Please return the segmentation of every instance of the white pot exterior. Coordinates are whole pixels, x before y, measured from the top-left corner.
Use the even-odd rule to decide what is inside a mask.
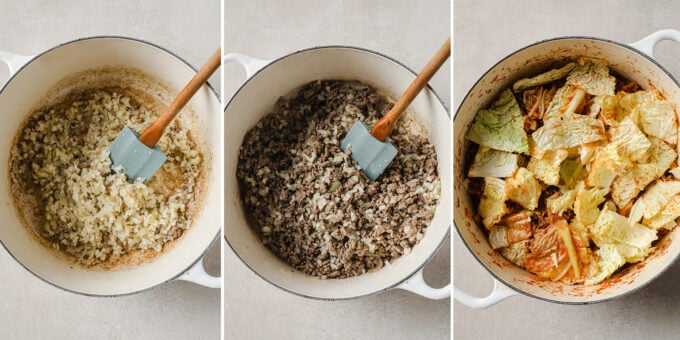
[[[485,232],[471,218],[476,210],[462,184],[466,176],[467,164],[463,164],[469,145],[464,137],[477,111],[488,106],[500,93],[518,79],[535,74],[547,68],[551,62],[579,56],[585,56],[605,59],[613,71],[640,84],[645,89],[656,88],[667,99],[676,104],[676,111],[680,113],[680,88],[670,75],[645,54],[626,45],[594,38],[558,38],[537,43],[519,50],[502,60],[481,77],[462,102],[454,118],[454,191],[455,195],[454,222],[463,241],[476,258],[497,279],[506,285],[527,295],[554,302],[578,304],[608,300],[636,290],[652,280],[672,263],[680,252],[680,242],[672,242],[678,239],[680,228],[676,228],[658,243],[657,250],[643,262],[633,265],[623,272],[598,285],[591,286],[575,285],[571,286],[538,279],[524,270],[513,265],[490,247]]]
[[[236,254],[254,271],[263,278],[284,290],[307,297],[323,299],[346,299],[368,295],[394,287],[410,277],[424,265],[447,237],[451,222],[452,194],[447,188],[451,188],[451,121],[443,104],[430,88],[423,89],[408,110],[417,114],[430,134],[430,140],[434,143],[438,157],[442,192],[441,200],[434,217],[423,238],[411,253],[378,271],[350,278],[323,280],[300,273],[278,258],[262,244],[258,236],[249,226],[240,200],[239,187],[236,176],[239,148],[246,132],[274,108],[276,100],[304,84],[317,79],[357,79],[371,84],[385,91],[393,98],[397,99],[415,78],[414,73],[393,60],[377,53],[361,49],[345,47],[323,47],[298,52],[274,61],[252,76],[233,97],[225,110],[225,221],[225,237]]]
[[[220,197],[222,158],[223,154],[219,128],[221,124],[221,108],[219,100],[213,90],[204,85],[188,104],[196,112],[200,125],[206,126],[204,138],[211,154],[206,160],[211,170],[207,179],[205,205],[192,226],[175,245],[153,261],[128,270],[94,271],[80,268],[56,257],[36,240],[21,223],[13,206],[9,190],[8,161],[12,140],[29,112],[57,82],[74,73],[104,66],[118,66],[136,68],[149,74],[176,91],[180,90],[196,73],[188,64],[167,51],[147,43],[126,38],[112,37],[99,37],[80,40],[58,46],[37,56],[14,75],[0,93],[3,122],[0,126],[0,202],[0,211],[3,221],[0,231],[0,240],[9,253],[28,270],[49,283],[70,291],[88,295],[107,296],[127,294],[141,291],[155,286],[177,277],[199,260],[219,233],[221,225],[220,208]]]

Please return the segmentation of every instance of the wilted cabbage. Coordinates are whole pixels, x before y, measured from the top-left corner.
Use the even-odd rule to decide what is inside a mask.
[[[643,218],[650,219],[656,215],[669,201],[674,196],[680,192],[680,182],[676,181],[665,181],[657,180],[636,200],[631,209],[629,216],[629,223],[634,223],[638,222]]]
[[[515,173],[518,167],[519,155],[502,151],[486,148],[488,147],[480,147],[476,155],[468,173],[468,177],[496,177],[503,178],[511,176]]]
[[[612,244],[603,244],[595,253],[597,258],[598,272],[593,276],[585,280],[585,285],[592,285],[600,283],[606,279],[617,270],[626,263],[625,259],[619,252],[617,247]]]
[[[570,85],[579,87],[583,89],[588,93],[592,95],[614,95],[616,81],[615,77],[611,76],[607,65],[604,61],[590,58],[579,58],[577,65],[567,78],[567,84]]]
[[[676,224],[674,222],[676,218],[680,217],[680,194],[676,194],[668,200],[668,202],[652,217],[643,219],[642,223],[652,229],[657,230],[663,228],[668,228],[668,226],[673,226]]]
[[[479,213],[482,218],[483,225],[490,230],[494,225],[498,223],[507,212],[507,208],[504,201],[507,199],[506,184],[504,180],[492,177],[488,177],[484,179],[484,188],[479,205]]]
[[[541,158],[535,156],[531,158],[527,167],[530,172],[538,179],[549,185],[558,185],[560,178],[560,167],[562,162],[567,158],[568,154],[567,150],[557,150],[545,152]]]
[[[535,131],[531,136],[535,141],[536,147],[542,150],[549,150],[566,149],[601,140],[606,138],[602,122],[596,119],[584,115],[567,113],[556,118],[544,121],[544,125]]]
[[[576,187],[576,197],[574,203],[574,211],[576,220],[581,224],[587,227],[595,223],[600,213],[599,205],[605,201],[605,197],[609,192],[609,188],[598,188],[586,189],[584,182],[579,182]]]
[[[500,253],[507,259],[514,264],[520,267],[524,268],[524,264],[526,255],[528,250],[528,241],[524,240],[526,241],[522,241],[510,244],[507,246],[499,249]]]
[[[611,138],[611,143],[617,146],[619,153],[631,160],[638,162],[642,161],[648,158],[649,154],[647,152],[651,145],[651,143],[647,137],[640,131],[630,118],[626,117],[616,126],[612,127],[609,131]]]
[[[659,138],[671,145],[677,145],[677,132],[676,115],[674,110],[674,106],[671,102],[663,100],[659,100],[657,101],[642,104],[639,109],[639,120],[642,128],[646,134]]]
[[[539,199],[541,192],[541,187],[539,182],[535,179],[530,171],[525,168],[519,168],[514,175],[506,180],[508,191],[508,198],[513,201],[519,204],[526,209],[533,210],[537,208]]]
[[[572,209],[576,196],[576,190],[560,190],[560,191],[552,195],[546,199],[546,206],[549,211],[554,214],[561,215],[568,209]]]
[[[616,176],[623,174],[628,169],[634,165],[627,157],[623,156],[619,153],[619,147],[615,144],[612,143],[598,149],[594,158],[591,164],[586,183],[592,187],[609,188]]]
[[[576,62],[571,62],[561,68],[557,69],[553,69],[533,77],[521,79],[517,81],[513,84],[513,92],[519,92],[528,88],[547,84],[552,82],[558,80],[565,78],[569,73],[576,66]]]
[[[601,248],[608,244],[616,246],[618,251],[626,261],[632,263],[641,261],[652,251],[652,242],[657,239],[656,231],[650,229],[638,223],[630,224],[627,218],[616,213],[608,209],[603,209],[600,213],[598,218],[595,224],[589,228],[593,240],[598,247]]]
[[[528,140],[527,135],[523,128],[523,120],[520,108],[511,90],[508,89],[502,92],[498,99],[487,109],[478,111],[474,121],[467,132],[466,139],[487,147],[508,152],[524,153],[528,151]]]

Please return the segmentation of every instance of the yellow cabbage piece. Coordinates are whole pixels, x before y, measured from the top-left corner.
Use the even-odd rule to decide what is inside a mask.
[[[505,247],[499,249],[500,253],[507,259],[514,264],[520,267],[524,268],[524,264],[525,258],[527,254],[529,240],[524,241],[516,242],[509,245]]]
[[[567,157],[569,153],[565,150],[557,150],[545,152],[541,158],[535,156],[530,159],[527,168],[535,177],[548,185],[558,185],[560,178],[560,165]]]
[[[649,139],[652,144],[649,150],[650,155],[648,163],[636,164],[628,170],[622,175],[617,177],[612,184],[612,199],[620,209],[628,204],[649,184],[663,175],[677,157],[677,153],[664,142],[661,140],[653,137]]]
[[[599,148],[591,165],[586,182],[590,187],[609,188],[616,176],[623,174],[623,173],[634,164],[626,157],[619,154],[619,149],[616,144],[607,144],[606,146]]]
[[[499,177],[503,178],[511,176],[515,173],[518,167],[519,155],[502,151],[491,149],[486,147],[480,146],[468,173],[468,177]]]
[[[480,199],[479,208],[479,213],[482,218],[482,222],[485,227],[490,230],[494,225],[498,223],[507,212],[507,208],[505,202],[507,198],[506,185],[505,181],[501,179],[493,177],[488,177],[484,179],[484,188],[483,193]]]
[[[659,100],[657,101],[642,104],[639,108],[639,119],[642,129],[647,134],[659,138],[672,145],[677,145],[677,125],[676,114],[674,110],[674,106],[671,102],[664,100]]]
[[[638,222],[643,218],[650,219],[656,215],[669,201],[674,196],[680,192],[680,181],[665,181],[657,180],[647,188],[645,192],[634,202],[629,215],[629,222],[634,223]]]
[[[646,103],[651,103],[661,99],[656,91],[651,90],[649,91],[640,91],[633,93],[620,92],[616,95],[618,99],[618,115],[620,118],[629,117],[634,123],[638,123],[640,107]]]
[[[544,120],[544,125],[536,130],[530,137],[536,142],[536,148],[543,150],[549,150],[566,149],[579,146],[580,145],[606,139],[604,128],[602,122],[589,116],[571,113],[566,113],[562,115],[548,120]]]
[[[642,223],[652,229],[657,230],[662,228],[671,229],[675,226],[675,219],[680,217],[680,194],[676,194],[675,196],[671,197],[665,205],[652,217],[648,219],[647,218],[643,219]]]
[[[511,90],[507,89],[501,93],[498,99],[487,109],[483,109],[477,112],[473,123],[470,127],[466,135],[466,139],[487,147],[508,152],[525,153],[529,150],[527,135],[523,127],[524,122],[520,108]]]
[[[608,209],[603,209],[600,213],[595,224],[589,228],[592,239],[599,248],[603,248],[605,245],[610,244],[616,246],[618,251],[627,262],[633,263],[643,260],[652,250],[652,242],[657,239],[656,231],[648,228],[638,223],[630,224],[627,218]]]
[[[554,214],[561,215],[567,210],[572,209],[576,196],[576,190],[560,190],[560,191],[552,195],[546,199],[546,206],[548,210]]]
[[[630,118],[626,117],[616,126],[612,127],[609,131],[611,138],[611,142],[617,146],[620,154],[634,161],[639,162],[647,159],[649,154],[647,152],[651,145],[651,143]]]
[[[513,176],[513,177],[506,179],[506,182],[508,190],[508,198],[513,201],[519,204],[526,209],[531,210],[535,210],[538,205],[538,201],[541,194],[541,185],[534,177],[530,171],[525,168],[520,167]]]
[[[574,211],[576,220],[584,226],[588,227],[596,222],[600,213],[599,205],[605,201],[605,197],[609,192],[609,188],[598,188],[586,189],[584,182],[580,181],[576,187],[576,196],[574,204]]]
[[[616,80],[614,77],[609,74],[609,69],[606,63],[602,60],[582,57],[577,61],[578,63],[568,76],[566,83],[569,85],[577,86],[583,89],[590,94],[595,96],[600,95],[614,95]]]
[[[626,263],[625,259],[619,252],[617,247],[612,244],[605,244],[595,252],[597,259],[598,271],[592,276],[586,279],[584,285],[593,285],[601,282],[608,278],[618,269]]]

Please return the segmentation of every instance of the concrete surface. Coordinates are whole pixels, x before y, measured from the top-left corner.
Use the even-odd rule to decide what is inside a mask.
[[[248,1],[225,0],[225,52],[238,52],[262,59],[272,59],[300,49],[323,45],[339,44],[363,47],[379,51],[396,59],[419,71],[450,34],[450,5],[448,0],[403,1],[316,1],[312,0],[291,2],[258,0]],[[265,282],[241,263],[229,247],[225,245],[224,258],[226,271],[224,296],[225,302],[225,339],[450,339],[450,300],[430,301],[403,291],[393,291],[357,300],[330,302],[310,300],[289,294]],[[426,278],[433,286],[441,287],[450,281],[450,245],[448,241],[425,270]],[[450,107],[450,60],[430,83]],[[227,101],[242,82],[245,73],[236,65],[225,65],[225,97]]]
[[[0,246],[0,339],[88,339],[92,338],[113,339],[218,339],[220,335],[220,290],[206,288],[183,282],[171,282],[149,291],[129,296],[116,298],[92,298],[65,292],[36,278],[22,267]],[[165,47],[183,58],[196,67],[200,66],[220,44],[220,0],[195,2],[190,0],[142,1],[129,0],[113,1],[17,1],[0,0],[0,49],[17,53],[31,55],[52,47],[57,44],[81,37],[99,35],[122,35],[143,39]],[[207,255],[205,264],[213,275],[220,272],[221,244],[218,240]],[[8,73],[4,63],[0,63],[0,85],[6,81]],[[219,72],[211,80],[212,85],[220,92]]]
[[[636,41],[660,29],[669,28],[680,29],[680,3],[671,0],[650,2],[636,1],[526,1],[454,0],[454,75],[454,104],[456,108],[477,79],[497,61],[514,51],[536,41],[559,36],[576,35],[595,36],[628,43]],[[454,338],[459,339],[520,339],[525,338],[550,339],[636,339],[647,338],[651,339],[676,338],[680,313],[680,263],[676,263],[653,283],[635,293],[613,301],[594,305],[578,306],[557,305],[523,296],[514,297],[486,310],[473,310],[454,302]],[[454,281],[456,285],[480,296],[489,292],[493,286],[490,276],[467,250],[456,233],[454,237]],[[680,45],[670,42],[662,42],[655,51],[658,61],[678,78],[680,74]]]

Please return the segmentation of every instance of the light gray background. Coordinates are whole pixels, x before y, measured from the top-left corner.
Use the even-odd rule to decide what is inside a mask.
[[[206,288],[183,282],[171,282],[149,291],[125,297],[111,298],[92,298],[65,292],[38,279],[18,264],[4,249],[0,246],[0,339],[77,339],[92,338],[115,339],[218,339],[220,335],[220,290]],[[1,0],[0,5],[0,50],[29,55],[39,53],[60,43],[87,36],[102,35],[122,35],[142,39],[167,48],[197,68],[220,46],[220,1],[142,1],[130,0],[108,1],[17,1]],[[207,255],[205,264],[213,275],[220,273],[220,244],[219,239]],[[8,79],[8,69],[0,62],[0,85]],[[212,84],[220,92],[219,72],[210,79]]]
[[[524,1],[454,0],[454,78],[454,104],[456,108],[477,79],[503,57],[527,45],[544,39],[570,35],[594,36],[626,43],[634,42],[660,29],[667,28],[680,29],[680,3],[672,0],[660,1]],[[473,310],[454,302],[454,338],[459,339],[494,339],[549,338],[596,339],[606,337],[610,339],[678,338],[680,314],[680,262],[651,284],[634,294],[609,302],[594,305],[578,306],[557,305],[523,296],[514,297],[486,310]],[[454,280],[456,285],[480,296],[488,293],[492,287],[491,277],[467,250],[456,233],[454,237]],[[669,42],[661,42],[655,51],[658,61],[676,77],[680,77],[680,45]]]
[[[450,34],[450,2],[446,0],[406,1],[383,0],[379,1],[277,1],[255,0],[247,1],[225,0],[225,52],[238,52],[262,59],[273,59],[301,49],[323,45],[351,45],[375,50],[397,59],[412,69],[419,71]],[[356,300],[332,302],[310,300],[287,293],[262,280],[242,263],[229,247],[225,246],[225,338],[231,339],[448,339],[450,335],[450,300],[431,301],[407,292],[397,290]],[[450,242],[446,243],[425,270],[426,280],[436,287],[444,286],[450,279]],[[235,64],[224,65],[225,97],[227,102],[242,82],[245,73]],[[430,83],[450,108],[450,60],[444,66]]]

